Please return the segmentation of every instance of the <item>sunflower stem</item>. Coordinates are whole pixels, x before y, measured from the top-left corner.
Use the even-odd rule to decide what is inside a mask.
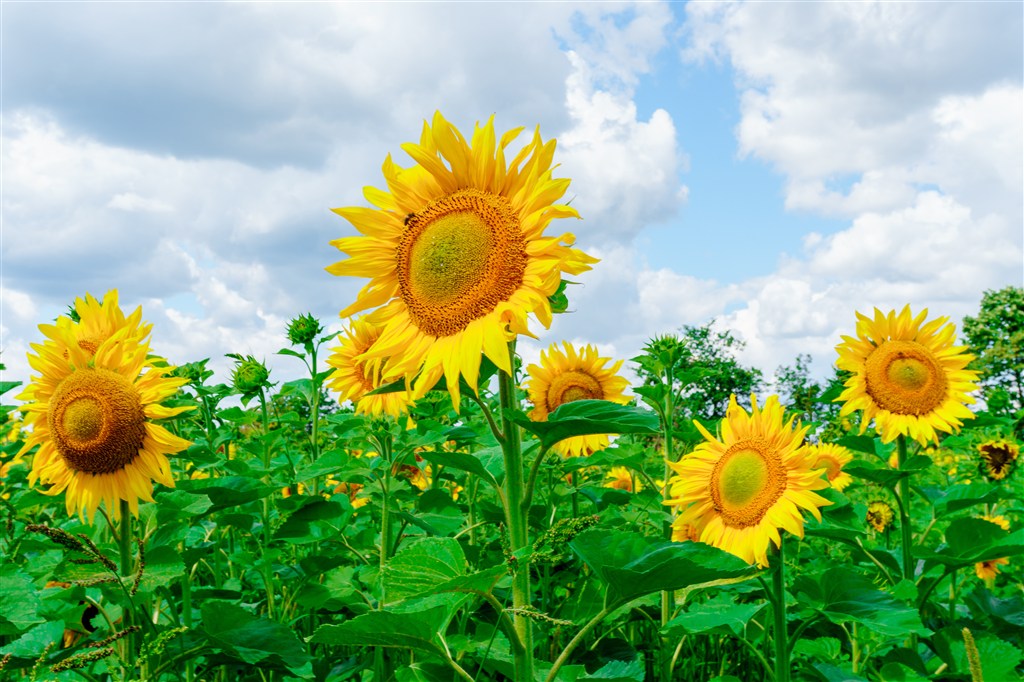
[[[272,566],[268,553],[271,541],[270,512],[270,494],[262,498],[262,519],[264,542],[263,546],[264,576],[265,590],[267,598],[267,612],[268,618],[273,619],[275,610],[275,601]],[[266,401],[265,393],[261,385],[259,393],[262,421],[263,461],[266,479],[268,486],[271,482],[270,464],[271,458],[271,452],[269,442],[269,419]]]
[[[120,574],[122,579],[132,574],[133,557],[132,518],[128,502],[120,499],[120,531],[119,535],[120,567]],[[125,665],[125,679],[133,679],[135,667],[135,650],[134,635],[130,633],[123,638],[124,646],[123,660]],[[123,628],[130,628],[134,623],[134,612],[133,605],[130,601],[124,608],[122,619]]]
[[[904,578],[913,582],[915,573],[915,566],[912,554],[913,536],[909,512],[910,496],[910,484],[909,477],[904,477],[899,480],[898,487],[898,495],[902,541],[902,558]],[[900,434],[897,438],[898,463],[901,470],[907,460],[907,446],[905,436]]]
[[[528,503],[524,494],[524,477],[520,430],[509,418],[509,414],[520,407],[514,376],[499,370],[499,394],[502,411],[502,431],[505,439],[501,444],[504,458],[505,470],[505,482],[510,548],[513,555],[528,547]],[[514,569],[513,584],[514,627],[523,646],[522,651],[516,650],[515,661],[516,679],[528,682],[533,680],[533,662],[532,622],[524,614],[530,605],[530,568],[524,556],[522,563],[516,562]],[[511,341],[508,345],[510,367],[515,371],[515,344]]]
[[[666,383],[662,422],[665,445],[665,453],[662,492],[663,502],[667,502],[670,496],[668,482],[671,472],[670,464],[674,462],[673,447],[674,399],[674,375],[672,362],[666,362],[665,367],[664,378]],[[674,658],[671,639],[663,635],[662,640],[662,679],[671,680]],[[660,623],[663,628],[670,621],[675,599],[674,592],[666,590],[661,593],[661,606]],[[667,541],[672,539],[672,525],[671,521],[664,521],[663,526],[663,536]]]
[[[773,572],[772,589],[774,596],[773,604],[774,626],[775,666],[775,682],[789,682],[790,672],[788,638],[788,628],[786,614],[785,576],[784,536],[775,553],[776,566]]]

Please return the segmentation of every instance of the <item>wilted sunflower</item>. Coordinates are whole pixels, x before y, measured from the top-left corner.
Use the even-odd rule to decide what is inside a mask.
[[[857,337],[842,336],[844,342],[837,347],[837,367],[853,373],[838,401],[844,401],[840,416],[862,409],[861,434],[873,418],[883,442],[890,442],[900,435],[907,435],[924,445],[936,438],[936,431],[955,432],[962,424],[962,419],[974,418],[966,406],[975,400],[967,394],[977,389],[977,372],[964,369],[973,358],[962,346],[954,346],[955,327],[943,317],[925,323],[927,309],[914,317],[907,305],[898,315],[894,310],[886,314],[875,308],[874,320],[857,312]]]
[[[425,122],[420,141],[401,146],[417,164],[403,169],[388,156],[382,168],[389,191],[366,187],[363,195],[378,208],[348,207],[333,210],[354,225],[362,235],[337,239],[331,243],[350,257],[326,268],[331,274],[371,277],[353,304],[341,311],[341,317],[382,306],[370,314],[370,322],[384,327],[367,358],[390,358],[386,378],[419,375],[412,386],[418,398],[444,376],[455,405],[458,409],[460,375],[476,391],[482,353],[507,374],[512,373],[507,344],[519,334],[531,335],[527,317],[531,313],[547,328],[553,315],[548,297],[557,292],[564,272],[575,275],[590,269],[597,260],[572,247],[574,235],[546,236],[543,232],[554,218],[579,217],[576,209],[553,203],[564,195],[570,180],[551,178],[555,141],[543,142],[537,130],[529,143],[507,164],[504,152],[523,129],[514,129],[496,139],[492,117],[485,126],[476,126],[470,142],[438,112],[430,125]]]
[[[853,480],[851,475],[843,471],[843,467],[852,460],[852,454],[847,448],[834,444],[829,443],[808,446],[812,462],[811,467],[817,469],[824,468],[830,485],[837,491],[841,491],[849,485]]]
[[[978,446],[980,459],[979,470],[982,474],[991,480],[1002,480],[1012,473],[1019,456],[1019,446],[1006,440],[995,440],[986,442]]]
[[[676,506],[680,512],[676,524],[693,524],[700,532],[700,541],[721,548],[762,567],[768,565],[767,550],[770,541],[781,546],[780,528],[803,537],[803,519],[800,509],[807,509],[820,521],[820,507],[831,503],[812,491],[828,487],[820,469],[814,469],[807,449],[801,445],[808,429],[791,420],[784,423],[783,409],[775,395],[767,399],[763,408],[759,409],[755,397],[751,396],[752,412],[748,414],[732,396],[726,418],[720,422],[721,441],[694,421],[706,440],[678,462],[669,464],[676,473],[669,479],[670,495],[665,504]]]
[[[63,318],[55,325],[40,325],[40,329],[49,339],[43,344],[31,344],[37,354],[28,353],[29,364],[42,375],[34,378],[18,398],[29,402],[21,408],[33,430],[21,452],[25,453],[38,445],[28,482],[50,484],[45,495],[65,494],[67,512],[92,519],[101,501],[116,519],[120,514],[119,499],[127,502],[132,513],[137,515],[139,499],[152,501],[153,479],[173,488],[174,482],[166,456],[181,451],[191,444],[150,420],[172,417],[191,407],[165,408],[158,403],[175,393],[187,380],[165,376],[174,368],[153,366],[157,359],[147,359],[149,325],[140,325],[141,308],[126,318],[115,305],[117,294],[114,290],[106,295],[102,306],[91,297],[75,302],[80,319],[79,323]]]
[[[380,415],[384,413],[398,418],[409,410],[410,400],[408,391],[366,395],[384,384],[383,371],[389,360],[380,358],[367,359],[364,354],[378,339],[383,329],[368,322],[365,315],[352,320],[348,329],[340,335],[341,345],[333,349],[326,363],[335,368],[327,382],[328,387],[338,392],[340,400],[352,400],[357,414]]]
[[[616,375],[622,364],[621,360],[606,366],[612,359],[600,357],[596,348],[588,344],[579,351],[570,343],[563,342],[564,353],[557,343],[541,353],[541,364],[526,367],[530,377],[526,387],[530,401],[534,406],[529,415],[533,421],[546,421],[550,413],[563,404],[579,400],[605,400],[620,404],[628,403],[630,398],[622,393],[628,385],[627,380]],[[607,434],[596,434],[570,437],[555,444],[551,450],[568,457],[586,456],[607,447],[610,441]]]
[[[882,500],[873,500],[868,505],[866,516],[866,522],[870,524],[876,531],[882,532],[890,528],[895,517],[895,513],[891,505]]]

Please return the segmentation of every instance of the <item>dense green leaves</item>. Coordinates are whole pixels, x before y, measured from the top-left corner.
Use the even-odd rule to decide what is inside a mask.
[[[899,602],[889,594],[876,588],[870,580],[859,573],[847,567],[837,566],[815,576],[801,576],[795,580],[794,589],[800,603],[835,623],[857,622],[877,632],[894,637],[900,637],[912,633],[927,635],[931,632],[923,626],[916,610]]]
[[[652,412],[627,405],[619,405],[608,401],[594,400],[577,400],[560,406],[548,416],[547,421],[541,422],[532,421],[524,412],[510,411],[507,416],[520,426],[538,437],[544,448],[549,448],[559,441],[575,436],[598,434],[653,434],[659,431],[659,423],[656,415]]]
[[[231,603],[208,601],[201,607],[203,630],[214,648],[247,664],[258,664],[262,667],[283,667],[294,673],[306,677],[303,669],[310,660],[307,652],[291,628],[264,618],[256,617],[244,609]]]

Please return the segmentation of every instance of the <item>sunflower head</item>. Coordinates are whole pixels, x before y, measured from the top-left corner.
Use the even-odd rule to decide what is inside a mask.
[[[772,395],[760,409],[755,396],[751,396],[752,408],[750,414],[740,407],[733,395],[725,418],[720,425],[720,437],[713,436],[698,422],[694,422],[706,439],[692,453],[669,465],[675,472],[669,481],[670,494],[664,503],[678,508],[677,524],[692,524],[700,533],[700,541],[716,546],[760,566],[766,566],[768,543],[781,544],[780,528],[802,537],[804,521],[800,510],[808,510],[820,521],[819,508],[831,502],[813,492],[829,486],[822,477],[823,469],[815,469],[808,450],[802,444],[807,428],[786,420],[777,396]]]
[[[365,353],[379,338],[382,328],[369,322],[366,316],[361,316],[351,321],[348,329],[340,335],[341,345],[333,349],[327,361],[334,370],[328,379],[327,386],[338,392],[340,401],[351,400],[355,405],[356,413],[374,416],[387,415],[397,417],[408,412],[411,402],[408,391],[401,391],[371,395],[369,393],[387,383],[383,379],[388,362],[386,358],[366,358]]]
[[[600,357],[596,348],[590,345],[578,349],[568,342],[563,342],[561,348],[557,342],[541,353],[541,365],[528,365],[527,370],[530,377],[526,387],[530,401],[534,406],[529,415],[533,421],[546,421],[549,414],[563,404],[579,400],[606,400],[620,404],[627,404],[630,398],[623,393],[629,383],[617,373],[622,364],[621,360],[612,363],[611,358]],[[609,445],[609,436],[600,434],[572,437],[559,442],[551,449],[567,457],[586,456]]]
[[[837,491],[841,491],[849,485],[854,478],[843,471],[843,467],[851,461],[853,456],[849,450],[841,445],[830,444],[818,444],[807,446],[812,460],[812,468],[825,470],[827,479],[832,487]]]
[[[405,169],[387,158],[382,167],[388,191],[366,187],[365,196],[375,208],[351,207],[333,210],[351,222],[360,235],[340,238],[331,243],[349,257],[327,268],[331,274],[370,277],[354,303],[341,311],[342,318],[372,307],[371,322],[383,328],[378,340],[367,353],[368,358],[389,358],[388,379],[405,376],[413,380],[414,394],[419,398],[443,376],[458,409],[460,376],[476,391],[482,353],[507,374],[513,374],[507,344],[521,334],[531,335],[527,316],[532,315],[547,328],[553,315],[549,298],[560,290],[563,272],[574,275],[588,270],[597,260],[572,247],[574,235],[545,236],[545,230],[555,218],[579,217],[575,209],[554,203],[567,191],[569,180],[552,178],[555,143],[542,141],[539,132],[508,162],[505,153],[522,128],[496,136],[492,119],[483,126],[477,125],[469,141],[438,112],[430,124],[425,123],[419,142],[402,145],[416,164]]]
[[[866,522],[879,532],[885,531],[891,527],[895,517],[893,507],[883,500],[873,500],[868,505],[866,516]]]
[[[642,483],[636,478],[631,470],[623,466],[617,466],[610,469],[606,476],[604,487],[622,490],[633,493],[639,493],[643,488]]]
[[[975,571],[978,578],[985,581],[993,581],[1000,572],[999,566],[1009,564],[1009,558],[1005,557],[992,560],[975,563]]]
[[[978,446],[979,458],[979,471],[987,478],[994,481],[1002,480],[1011,475],[1016,466],[1020,450],[1018,445],[1009,441],[1000,439],[986,442]]]
[[[190,445],[152,420],[173,416],[191,408],[164,408],[159,403],[176,392],[186,379],[165,376],[174,368],[149,355],[149,325],[141,325],[141,308],[126,318],[117,305],[117,291],[111,291],[100,302],[88,295],[75,303],[79,321],[63,318],[55,325],[39,325],[47,340],[42,344],[32,344],[36,354],[29,354],[29,363],[38,373],[18,398],[28,402],[21,408],[33,430],[19,455],[38,446],[28,481],[33,485],[38,481],[51,485],[44,493],[51,495],[65,493],[67,512],[92,519],[101,501],[118,518],[122,499],[136,515],[139,499],[152,501],[152,480],[173,487],[174,483],[166,457]]]
[[[976,390],[977,372],[965,369],[973,357],[963,347],[954,345],[955,327],[944,317],[926,322],[927,309],[914,317],[908,305],[898,314],[894,311],[885,314],[876,308],[874,319],[857,313],[856,337],[845,336],[838,348],[837,368],[853,373],[838,400],[844,402],[840,415],[844,416],[862,409],[861,434],[873,418],[884,443],[890,442],[899,435],[909,436],[924,445],[937,439],[936,431],[953,432],[959,429],[963,419],[974,418],[965,405],[975,402],[968,394]]]

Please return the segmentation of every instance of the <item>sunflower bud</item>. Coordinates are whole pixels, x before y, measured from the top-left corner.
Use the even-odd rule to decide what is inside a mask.
[[[305,345],[310,343],[324,330],[319,321],[308,312],[307,314],[298,316],[289,323],[287,334],[289,341],[294,345]]]
[[[882,532],[888,529],[892,524],[895,517],[895,513],[892,507],[886,502],[882,500],[874,500],[869,503],[866,517],[866,521],[877,531]]]
[[[251,356],[244,357],[236,355],[230,355],[237,360],[233,375],[233,383],[235,388],[244,395],[252,395],[269,386],[269,371],[265,365]]]
[[[644,351],[658,363],[657,371],[662,372],[668,368],[674,367],[683,356],[686,350],[682,340],[677,336],[670,333],[652,338],[644,347]]]

